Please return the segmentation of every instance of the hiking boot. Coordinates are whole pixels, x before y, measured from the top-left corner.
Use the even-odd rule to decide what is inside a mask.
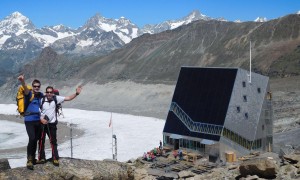
[[[33,164],[32,157],[28,157],[27,164],[26,162],[26,167],[31,170],[33,170]]]
[[[55,166],[59,166],[59,161],[55,159],[54,161],[53,159],[53,165]]]
[[[38,164],[35,162],[39,161],[37,159],[33,159],[33,165],[34,165]]]
[[[42,164],[46,163],[46,160],[44,159],[39,159],[41,160],[37,160],[36,163],[37,164]]]

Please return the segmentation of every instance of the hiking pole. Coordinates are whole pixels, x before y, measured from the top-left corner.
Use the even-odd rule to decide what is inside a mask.
[[[41,151],[44,137],[45,133],[44,130],[45,126],[46,125],[42,124],[42,131],[41,135],[39,148],[38,153],[38,158],[40,161],[41,157]]]
[[[54,147],[52,142],[52,138],[49,127],[49,119],[47,115],[46,114],[44,118],[48,121],[47,126],[48,133],[51,147],[52,151],[52,156],[54,159],[55,161],[56,159],[54,152]]]
[[[52,156],[54,159],[55,161],[56,158],[54,152],[54,147],[52,142],[52,138],[49,127],[49,123],[47,123],[47,127],[49,135],[50,141],[52,152]]]

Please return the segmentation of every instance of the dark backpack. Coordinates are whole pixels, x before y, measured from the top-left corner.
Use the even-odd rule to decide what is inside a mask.
[[[53,89],[53,91],[55,95],[59,95],[59,91],[57,89]]]
[[[56,96],[59,96],[59,91],[57,89],[53,89],[54,94],[56,95],[55,98],[56,102],[55,100],[56,106],[56,113],[58,116],[62,115],[62,104],[61,103],[57,104],[57,101]]]

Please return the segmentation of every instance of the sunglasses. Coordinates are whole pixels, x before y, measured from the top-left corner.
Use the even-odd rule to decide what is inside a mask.
[[[52,94],[54,92],[52,91],[50,92],[48,91],[44,93],[48,94]]]
[[[40,88],[40,86],[32,86],[35,88]]]

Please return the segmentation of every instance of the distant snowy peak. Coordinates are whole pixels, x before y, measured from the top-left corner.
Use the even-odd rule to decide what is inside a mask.
[[[43,48],[49,45],[59,39],[74,35],[76,31],[68,27],[62,25],[52,26],[46,26],[40,29],[36,28],[30,20],[19,12],[15,12],[0,21],[0,48],[4,50],[19,49],[30,47],[33,47],[37,49]]]
[[[300,10],[297,12],[295,13],[299,15],[300,14]]]
[[[266,22],[267,20],[267,18],[265,17],[258,17],[253,21],[256,22]]]
[[[85,24],[80,30],[80,31],[84,29],[101,29],[105,31],[110,31],[114,28],[109,25],[110,24],[112,24],[108,21],[110,20],[103,17],[98,13],[97,14],[89,19],[88,20]]]
[[[124,17],[122,17],[119,19],[112,19],[106,18],[100,15],[101,14],[96,14],[96,15],[89,19],[81,29],[80,27],[80,31],[83,31],[87,29],[94,30],[96,30],[100,32],[103,31],[108,32],[112,31],[116,34],[126,43],[130,42],[132,39],[137,37],[138,35],[138,27],[129,20]]]
[[[199,19],[204,20],[211,20],[213,19],[205,15],[200,13],[200,11],[196,10],[195,10],[190,13],[190,14],[180,20],[186,21],[184,22],[189,23],[196,20],[201,20]]]
[[[228,22],[228,20],[222,17],[218,18],[217,18],[214,20],[221,21]]]
[[[143,27],[140,31],[140,34],[147,33],[153,34],[168,30],[177,28],[177,27],[188,24],[194,21],[199,20],[204,20],[206,21],[214,19],[202,14],[197,10],[195,10],[188,15],[180,19],[176,20],[171,20],[163,22],[159,24],[152,25],[148,24]]]
[[[5,20],[0,21],[0,33],[3,32],[6,34],[17,33],[23,33],[24,31],[36,29],[33,23],[26,17],[25,16],[18,12],[15,12],[5,18],[3,19]]]
[[[197,20],[209,20],[213,19],[209,17],[200,13],[198,10],[195,10],[185,17],[182,18],[182,19],[171,21],[169,21],[171,26],[170,30],[171,29],[174,29],[182,25],[185,25]]]
[[[118,27],[131,26],[136,26],[127,19],[124,17],[119,18],[121,19],[114,19],[106,18],[102,16],[99,13],[89,19],[82,28],[84,29],[89,28],[99,29],[103,30],[107,32],[111,31],[115,31]]]
[[[66,26],[65,26],[61,24],[59,25],[49,27],[58,32],[75,31],[71,28]]]
[[[129,20],[124,17],[119,18],[121,19],[116,19],[117,23],[120,25],[124,26],[131,25],[129,26],[134,25],[135,27],[135,24],[134,24]]]

